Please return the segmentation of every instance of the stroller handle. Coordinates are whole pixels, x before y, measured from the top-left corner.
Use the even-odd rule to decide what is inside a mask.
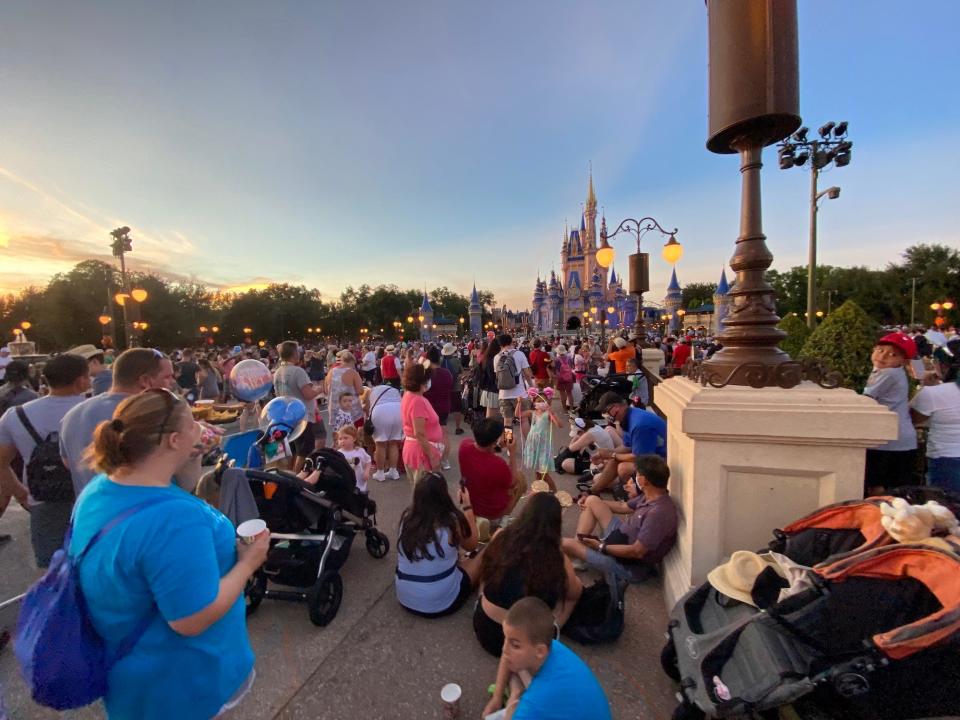
[[[295,475],[286,471],[275,469],[271,471],[266,471],[251,469],[245,469],[244,472],[248,479],[258,480],[264,482],[269,482],[289,485],[300,490],[310,490],[314,487],[305,482]]]

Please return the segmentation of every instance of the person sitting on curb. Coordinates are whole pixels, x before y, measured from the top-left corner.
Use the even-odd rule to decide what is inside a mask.
[[[632,582],[640,582],[656,573],[656,567],[676,542],[678,522],[677,510],[668,493],[669,469],[665,461],[657,455],[641,455],[636,462],[636,477],[627,482],[626,491],[629,498],[627,502],[607,501],[595,495],[583,495],[578,502],[581,512],[577,525],[577,538],[565,538],[561,544],[565,555],[605,574],[613,573],[616,577]],[[600,539],[593,535],[598,524],[603,527]]]
[[[608,720],[612,717],[608,701],[600,684],[588,666],[571,650],[555,638],[557,633],[553,613],[544,601],[536,597],[525,597],[512,605],[503,623],[504,644],[493,696],[484,709],[484,715],[509,720],[532,720],[536,718],[550,718],[554,720]],[[505,708],[500,710],[507,687],[510,693]]]
[[[611,391],[601,396],[597,407],[610,421],[619,423],[623,436],[623,445],[610,450],[600,450],[595,454],[594,459],[604,463],[603,469],[590,485],[589,492],[595,494],[608,489],[618,477],[623,484],[633,474],[635,460],[644,454],[654,454],[666,458],[666,422],[656,414],[639,407],[631,407],[625,399]]]
[[[504,434],[504,424],[497,418],[488,418],[479,422],[474,429],[474,439],[463,440],[458,451],[458,461],[462,478],[470,495],[472,504],[477,517],[489,520],[492,530],[498,527],[502,518],[512,512],[526,485],[520,466],[520,452],[511,435],[504,443],[507,449],[509,463],[495,453],[495,449]]]

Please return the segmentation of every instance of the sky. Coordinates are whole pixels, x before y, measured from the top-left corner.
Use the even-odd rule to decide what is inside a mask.
[[[598,199],[612,228],[624,217],[652,216],[677,232],[686,252],[676,269],[681,282],[715,282],[733,251],[739,220],[739,177],[737,157],[708,153],[706,9],[702,0],[464,2],[460,1],[188,2],[6,0],[0,14],[0,293],[41,284],[85,258],[109,259],[109,230],[125,224],[134,229],[130,266],[223,289],[286,282],[317,287],[328,300],[349,285],[395,283],[402,288],[445,285],[466,295],[474,282],[512,309],[529,308],[536,275],[558,267],[564,223],[578,224],[591,164]],[[819,260],[826,264],[883,267],[911,244],[928,241],[960,246],[957,142],[960,2],[931,0],[918,5],[894,0],[799,0],[801,115],[813,130],[828,120],[848,120],[854,145],[851,165],[823,173],[820,186],[841,185],[841,198],[824,202],[819,215]],[[806,263],[810,174],[802,169],[779,171],[773,147],[764,151],[764,229],[778,269]],[[661,241],[650,232],[643,242],[652,255],[650,300],[662,299],[671,269],[659,257]],[[622,268],[632,242],[620,236],[613,242]]]

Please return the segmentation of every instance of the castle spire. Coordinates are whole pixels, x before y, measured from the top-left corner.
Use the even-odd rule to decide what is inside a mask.
[[[596,199],[593,182],[592,171],[592,161],[590,164],[589,176],[589,180],[587,202],[588,206],[592,204],[595,208],[596,204]]]

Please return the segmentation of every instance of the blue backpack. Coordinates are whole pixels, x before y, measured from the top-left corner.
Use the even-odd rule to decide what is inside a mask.
[[[75,559],[68,555],[73,523],[66,533],[64,547],[53,555],[50,566],[42,578],[25,594],[18,620],[14,648],[17,659],[34,701],[43,706],[62,711],[87,705],[106,695],[108,673],[112,666],[130,652],[156,616],[153,612],[144,617],[109,658],[103,640],[93,626],[79,580],[79,565],[96,542],[118,525],[140,511],[173,498],[162,498],[137,504],[118,514],[99,530]]]

